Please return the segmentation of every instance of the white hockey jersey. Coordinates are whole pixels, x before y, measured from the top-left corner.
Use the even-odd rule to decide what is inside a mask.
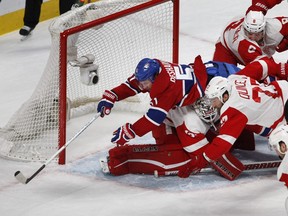
[[[275,52],[277,47],[282,40],[284,36],[288,34],[287,29],[288,17],[276,17],[274,18],[267,18],[266,21],[265,35],[264,40],[262,45],[257,44],[256,42],[251,40],[245,35],[243,26],[242,25],[244,18],[239,19],[235,19],[230,22],[221,35],[219,39],[222,45],[232,53],[238,61],[245,65],[255,60],[258,60],[266,56],[271,57]]]
[[[284,112],[284,105],[288,98],[288,81],[277,81],[273,82],[268,85],[260,84],[256,81],[246,76],[235,75],[231,75],[228,79],[232,85],[232,89],[228,99],[221,108],[220,113],[221,127],[218,136],[213,141],[210,146],[206,149],[205,153],[211,160],[215,160],[228,151],[234,143],[242,131],[246,126],[262,127],[264,132],[267,129],[274,129],[277,125],[285,123]],[[269,133],[265,134],[269,136]]]

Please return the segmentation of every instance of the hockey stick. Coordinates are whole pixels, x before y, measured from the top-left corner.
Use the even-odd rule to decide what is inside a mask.
[[[16,171],[14,175],[17,180],[22,183],[25,184],[29,183],[32,179],[44,169],[50,162],[66,148],[85,130],[100,116],[101,112],[99,112],[78,132],[67,142],[49,159],[33,174],[28,178],[23,175],[21,171]]]
[[[266,161],[247,163],[249,164],[244,164],[245,169],[243,170],[246,171],[254,170],[265,169],[278,168],[280,166],[281,162],[281,160],[278,160],[274,161]],[[163,171],[159,172],[156,170],[154,171],[154,175],[155,177],[162,176],[173,176],[178,174],[178,170],[172,171]],[[203,169],[202,169],[201,173],[204,173],[214,171],[214,169],[210,168],[205,168]]]
[[[257,162],[246,164],[244,164],[245,168],[244,170],[246,171],[251,170],[259,169],[263,169],[278,168],[280,166],[281,162],[281,160],[277,160],[275,161],[267,161]]]

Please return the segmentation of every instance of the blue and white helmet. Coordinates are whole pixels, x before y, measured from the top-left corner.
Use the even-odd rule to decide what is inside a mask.
[[[138,64],[135,70],[135,77],[139,82],[147,80],[149,80],[152,82],[154,82],[155,76],[160,70],[160,66],[159,62],[153,59],[147,58],[143,58]]]

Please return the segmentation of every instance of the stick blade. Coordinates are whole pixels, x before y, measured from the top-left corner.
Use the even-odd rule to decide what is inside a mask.
[[[14,175],[17,180],[23,184],[27,184],[27,180],[28,180],[20,171],[16,171]]]

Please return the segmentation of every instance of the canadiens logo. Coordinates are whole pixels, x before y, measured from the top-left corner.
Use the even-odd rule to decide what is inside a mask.
[[[220,121],[220,126],[221,124],[220,128],[221,127],[225,124],[226,121],[227,123],[228,117],[227,115],[226,115],[222,117]]]
[[[196,137],[197,134],[190,131],[189,130],[185,130],[185,133],[189,136],[193,138]]]

